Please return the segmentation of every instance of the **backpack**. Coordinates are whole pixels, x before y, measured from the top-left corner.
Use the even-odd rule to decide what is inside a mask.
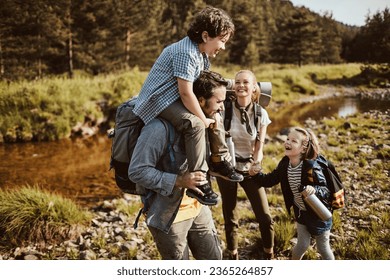
[[[233,93],[232,93],[227,92],[228,95],[224,103],[225,110],[224,111],[225,115],[224,116],[224,125],[225,131],[229,131],[231,127],[231,121],[232,119],[234,102],[235,98]],[[255,127],[257,127],[258,121],[262,114],[261,111],[261,105],[255,102],[254,105],[254,119]]]
[[[113,130],[107,136],[112,139],[111,155],[110,164],[110,170],[114,169],[116,185],[124,192],[126,193],[138,195],[145,195],[146,193],[145,189],[141,187],[137,187],[136,183],[131,181],[128,176],[128,170],[132,155],[139,136],[144,125],[143,121],[136,115],[133,112],[137,97],[134,97],[118,106],[115,118],[115,125]],[[175,134],[173,126],[165,120],[160,119],[168,131],[169,144],[167,147],[168,153],[169,151],[171,161],[174,162],[173,146]]]
[[[345,207],[346,200],[345,193],[345,189],[343,184],[333,164],[320,155],[317,161],[321,167],[326,180],[327,186],[331,193],[331,204],[333,209],[340,209]]]

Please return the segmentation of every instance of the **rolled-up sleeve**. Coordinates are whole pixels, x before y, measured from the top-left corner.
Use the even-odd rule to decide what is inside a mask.
[[[164,196],[168,196],[172,194],[177,175],[159,170],[164,168],[158,165],[165,153],[168,139],[167,134],[168,133],[163,123],[159,119],[154,119],[143,128],[136,144],[129,167],[128,172],[129,178],[134,182],[146,188],[154,191]]]

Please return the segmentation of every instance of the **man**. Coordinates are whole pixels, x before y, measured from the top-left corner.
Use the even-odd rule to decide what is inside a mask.
[[[131,180],[145,188],[148,193],[142,198],[146,209],[146,222],[155,242],[162,259],[189,259],[189,249],[195,259],[213,259],[218,260],[222,259],[222,250],[209,207],[203,205],[197,200],[186,195],[185,188],[201,194],[197,186],[202,186],[208,182],[205,174],[201,171],[189,172],[185,153],[184,138],[176,133],[173,147],[175,164],[173,164],[170,154],[167,150],[169,143],[169,130],[160,119],[154,119],[143,128],[134,151],[129,168],[129,176]],[[226,87],[227,83],[219,74],[209,71],[203,71],[200,76],[194,83],[194,92],[204,113],[209,117],[213,117],[223,110],[223,102],[226,96]]]
[[[129,168],[129,178],[146,189],[147,193],[143,198],[145,209],[146,222],[155,242],[162,259],[189,259],[189,248],[195,259],[222,259],[222,251],[210,210],[207,206],[202,205],[199,201],[186,195],[185,189],[202,194],[197,187],[208,183],[206,176],[202,171],[189,172],[185,152],[183,137],[175,132],[175,139],[173,147],[175,165],[168,150],[169,142],[169,130],[162,120],[154,119],[143,128],[134,151]],[[217,73],[209,71],[203,71],[200,76],[194,83],[194,92],[205,115],[211,118],[218,116],[223,107],[223,102],[226,96],[226,88],[227,82]]]

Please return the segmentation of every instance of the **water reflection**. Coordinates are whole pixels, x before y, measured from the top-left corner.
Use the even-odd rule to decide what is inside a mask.
[[[383,101],[367,99],[362,99],[354,97],[336,97],[338,98],[333,98],[321,100],[310,103],[296,104],[285,108],[281,108],[274,112],[272,110],[268,110],[272,122],[269,126],[267,132],[272,136],[279,132],[282,129],[286,127],[295,125],[298,121],[302,126],[307,119],[320,120],[324,117],[338,116],[345,117],[360,112],[367,112],[371,110],[377,110],[384,111],[390,108],[390,101]]]
[[[115,197],[121,195],[113,179],[113,173],[109,171],[110,142],[106,137],[102,136],[92,139],[72,141],[68,140],[46,143],[0,144],[0,188],[12,188],[26,184],[38,184],[44,188],[71,198],[86,206],[95,206],[102,200]],[[374,109],[384,111],[390,107],[390,101],[362,100],[355,98],[333,98],[309,103],[283,107],[276,111],[268,110],[272,122],[268,129],[268,134],[273,136],[283,128],[299,123],[303,124],[306,119],[310,118],[316,120],[335,115],[345,116],[359,112],[364,112]]]
[[[349,115],[352,115],[358,112],[358,105],[357,98],[345,98],[345,99],[342,106],[338,109],[338,116],[345,117]]]

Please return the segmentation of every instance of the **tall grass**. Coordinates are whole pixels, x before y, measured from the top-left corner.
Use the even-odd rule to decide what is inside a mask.
[[[37,186],[30,187],[26,186],[18,190],[8,191],[0,190],[0,243],[1,247],[16,246],[21,246],[27,243],[38,243],[49,244],[53,242],[65,240],[75,237],[83,227],[87,225],[91,217],[90,213],[81,209],[72,201],[63,197],[40,190]]]
[[[120,103],[137,94],[147,74],[136,69],[122,74],[91,77],[80,76],[70,79],[59,77],[49,78],[36,81],[21,81],[9,84],[0,81],[0,131],[6,142],[54,140],[69,137],[71,130],[77,123],[93,122],[92,125],[104,121],[105,116],[109,114],[110,108],[116,108]]]

